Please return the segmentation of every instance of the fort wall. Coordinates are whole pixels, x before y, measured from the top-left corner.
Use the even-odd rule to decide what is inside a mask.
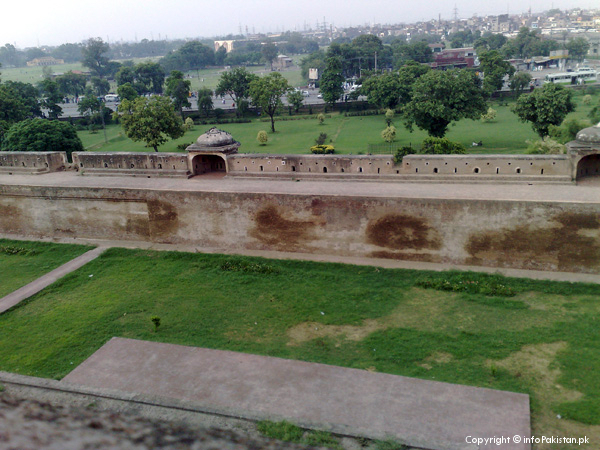
[[[188,245],[191,252],[199,247],[226,251],[259,250],[405,260],[588,273],[600,273],[600,203],[547,202],[378,197],[189,191],[108,188],[4,185],[0,191],[0,229],[4,234],[33,238],[76,238],[130,240]]]
[[[107,153],[93,152],[75,152],[73,156],[73,162],[76,169],[83,175],[119,175],[165,177],[190,177],[187,154],[178,153],[132,152],[111,152]]]
[[[23,173],[30,174],[39,174],[64,170],[68,165],[67,157],[65,152],[0,152],[0,173],[19,174]]]

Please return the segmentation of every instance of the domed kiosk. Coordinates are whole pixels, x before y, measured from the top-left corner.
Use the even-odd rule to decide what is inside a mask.
[[[196,142],[187,147],[189,166],[193,175],[198,175],[215,172],[227,173],[227,155],[236,154],[241,144],[233,139],[232,135],[214,127],[197,138]]]
[[[572,175],[572,179],[575,180],[591,176],[600,176],[600,124],[583,129],[578,132],[574,141],[567,143],[568,153],[571,159]]]

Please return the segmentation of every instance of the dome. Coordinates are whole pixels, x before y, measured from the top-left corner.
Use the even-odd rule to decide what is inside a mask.
[[[600,123],[597,125],[583,129],[578,132],[576,136],[576,140],[580,142],[594,144],[600,144]]]
[[[213,153],[217,152],[222,153],[236,153],[240,145],[240,143],[234,140],[230,133],[213,127],[205,133],[198,137],[195,143],[187,147],[187,151]]]

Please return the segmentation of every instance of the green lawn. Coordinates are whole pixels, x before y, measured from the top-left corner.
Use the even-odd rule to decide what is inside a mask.
[[[528,393],[532,396],[533,434],[571,435],[576,433],[600,440],[600,386],[597,381],[600,371],[599,298],[600,286],[512,279],[472,273],[433,273],[297,261],[281,261],[229,256],[113,249],[14,309],[0,315],[0,370],[60,379],[114,336],[270,355],[442,381]],[[423,281],[444,281],[453,288],[470,287],[470,292],[444,291],[423,287]],[[160,316],[161,326],[155,333],[151,316]],[[494,295],[484,295],[484,289],[492,290]]]
[[[60,245],[48,243],[42,243],[23,241],[12,241],[0,239],[0,298],[14,291],[54,269],[93,248],[79,245]]]

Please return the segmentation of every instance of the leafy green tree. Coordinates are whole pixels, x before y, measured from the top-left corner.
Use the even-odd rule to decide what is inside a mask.
[[[409,61],[412,61],[420,63],[427,63],[433,61],[433,53],[427,42],[423,41],[415,41],[408,43],[400,41],[397,41],[390,45],[393,53],[394,67],[399,68],[401,67]]]
[[[250,96],[250,87],[252,82],[258,79],[258,76],[249,72],[244,68],[234,68],[234,69],[226,71],[222,73],[216,88],[215,93],[218,96],[228,95],[236,105],[236,111],[239,117],[240,109],[240,104],[242,100],[247,100]]]
[[[134,85],[140,94],[161,94],[163,91],[163,86],[165,79],[165,72],[160,64],[152,62],[146,62],[136,65],[134,69],[135,73],[135,83]]]
[[[274,120],[274,115],[283,104],[281,98],[284,95],[291,89],[286,79],[278,72],[273,72],[265,76],[256,79],[250,83],[250,96],[254,105],[261,108],[261,110],[269,116],[271,120],[271,131],[275,133]]]
[[[45,78],[39,85],[39,89],[42,96],[41,107],[47,110],[49,119],[57,119],[62,113],[62,108],[58,105],[63,102],[64,95],[59,89],[58,84],[54,81]]]
[[[74,126],[66,122],[36,118],[34,119],[27,119],[12,125],[4,137],[1,147],[3,151],[36,152],[52,152],[63,151],[67,153],[70,160],[72,152],[85,150]]]
[[[362,87],[360,89],[361,94],[366,95],[369,102],[370,103],[380,108],[394,109],[398,106],[400,99],[399,95],[402,88],[400,80],[397,73],[387,72],[383,74],[370,77],[363,81]]]
[[[592,125],[588,120],[583,120],[575,118],[571,118],[569,119],[565,119],[561,125],[557,126],[551,125],[549,128],[549,136],[557,141],[562,144],[566,144],[568,142],[576,139],[576,136],[579,131]]]
[[[266,131],[262,130],[260,130],[257,135],[257,142],[262,146],[266,145],[268,141],[268,136]]]
[[[302,58],[300,62],[301,71],[301,75],[304,80],[308,80],[309,70],[311,68],[317,69],[319,74],[322,74],[326,66],[325,62],[326,58],[325,52],[322,50],[317,50],[309,55]]]
[[[287,96],[287,100],[289,104],[293,106],[296,113],[299,111],[300,107],[302,107],[304,101],[304,97],[302,93],[302,92],[294,90],[295,91],[290,91]]]
[[[76,74],[70,71],[62,75],[58,76],[55,80],[58,84],[59,90],[65,94],[69,94],[77,97],[83,93],[85,89],[87,82],[87,77],[82,74]]]
[[[175,139],[183,136],[184,132],[183,124],[174,107],[170,99],[166,97],[154,96],[150,98],[139,97],[132,101],[127,100],[123,100],[118,108],[121,123],[126,135],[134,141],[143,141],[146,147],[153,148],[155,152],[158,152],[158,147],[168,141],[168,138]]]
[[[81,62],[83,66],[88,68],[93,76],[103,77],[109,75],[110,71],[109,59],[106,55],[109,51],[110,47],[108,43],[106,43],[100,38],[89,38],[81,49],[83,58]]]
[[[277,58],[278,52],[277,46],[271,42],[267,42],[262,45],[261,52],[262,56],[266,63],[270,64],[271,71],[273,69],[273,61]]]
[[[227,55],[227,50],[222,45],[215,53],[215,65],[220,66],[224,65]]]
[[[531,93],[527,95],[521,95],[512,109],[522,122],[530,122],[534,131],[542,138],[548,135],[550,125],[559,126],[567,115],[576,108],[572,98],[572,91],[566,89],[560,85],[552,83],[547,83],[540,89],[536,89]]]
[[[0,85],[0,142],[4,135],[13,124],[24,120],[29,117],[30,111],[27,105],[16,92],[10,89],[7,89],[5,85]]]
[[[585,58],[590,48],[590,44],[587,39],[580,37],[572,39],[566,44],[566,48],[569,52],[569,58],[580,61]]]
[[[169,53],[158,62],[166,71],[179,70],[184,72],[192,70],[198,71],[214,63],[215,54],[214,49],[197,41],[191,41],[186,43],[176,51]]]
[[[402,106],[407,104],[412,98],[412,89],[415,82],[422,76],[430,71],[429,66],[412,61],[409,61],[398,70],[398,76],[400,88],[398,92],[399,98],[399,105]]]
[[[503,85],[505,77],[511,77],[515,71],[514,67],[508,62],[504,60],[498,51],[493,50],[483,52],[479,55],[480,69],[484,74],[483,88],[486,93],[491,96],[496,91],[500,90]]]
[[[206,87],[198,89],[197,103],[199,111],[202,111],[207,118],[214,107],[212,96],[213,93],[212,90]]]
[[[136,79],[136,75],[135,70],[133,66],[122,66],[116,74],[115,76],[115,80],[118,86],[125,85],[123,84],[129,83],[133,85]]]
[[[390,143],[390,144],[395,140],[396,136],[396,129],[393,125],[389,125],[381,132],[381,136],[384,141]]]
[[[412,98],[404,109],[405,126],[412,131],[414,125],[428,132],[429,136],[443,137],[451,123],[465,118],[475,120],[479,119],[482,114],[486,112],[487,108],[479,77],[472,72],[464,70],[451,70],[447,71],[430,71],[420,77],[414,84]]]
[[[137,90],[133,87],[131,83],[128,82],[124,84],[119,86],[118,85],[117,91],[118,97],[119,95],[120,100],[127,100],[132,101],[139,96]]]
[[[333,106],[338,99],[344,94],[343,86],[344,78],[342,74],[342,60],[338,57],[329,57],[326,61],[326,67],[321,77],[319,88],[325,102]]]
[[[92,92],[97,96],[102,97],[110,92],[110,83],[105,79],[98,77],[91,77]]]
[[[27,117],[31,118],[38,117],[43,117],[38,99],[38,91],[32,84],[16,81],[7,81],[0,86],[0,89],[10,93],[16,98],[26,105],[28,109]]]
[[[514,97],[515,93],[520,96],[525,90],[528,90],[532,79],[531,75],[527,72],[520,71],[513,74],[510,80],[510,88]]]
[[[166,80],[166,94],[170,96],[177,110],[179,110],[182,120],[184,120],[183,109],[185,107],[192,107],[189,98],[191,87],[191,82],[184,79],[184,75],[182,72],[173,70]]]

